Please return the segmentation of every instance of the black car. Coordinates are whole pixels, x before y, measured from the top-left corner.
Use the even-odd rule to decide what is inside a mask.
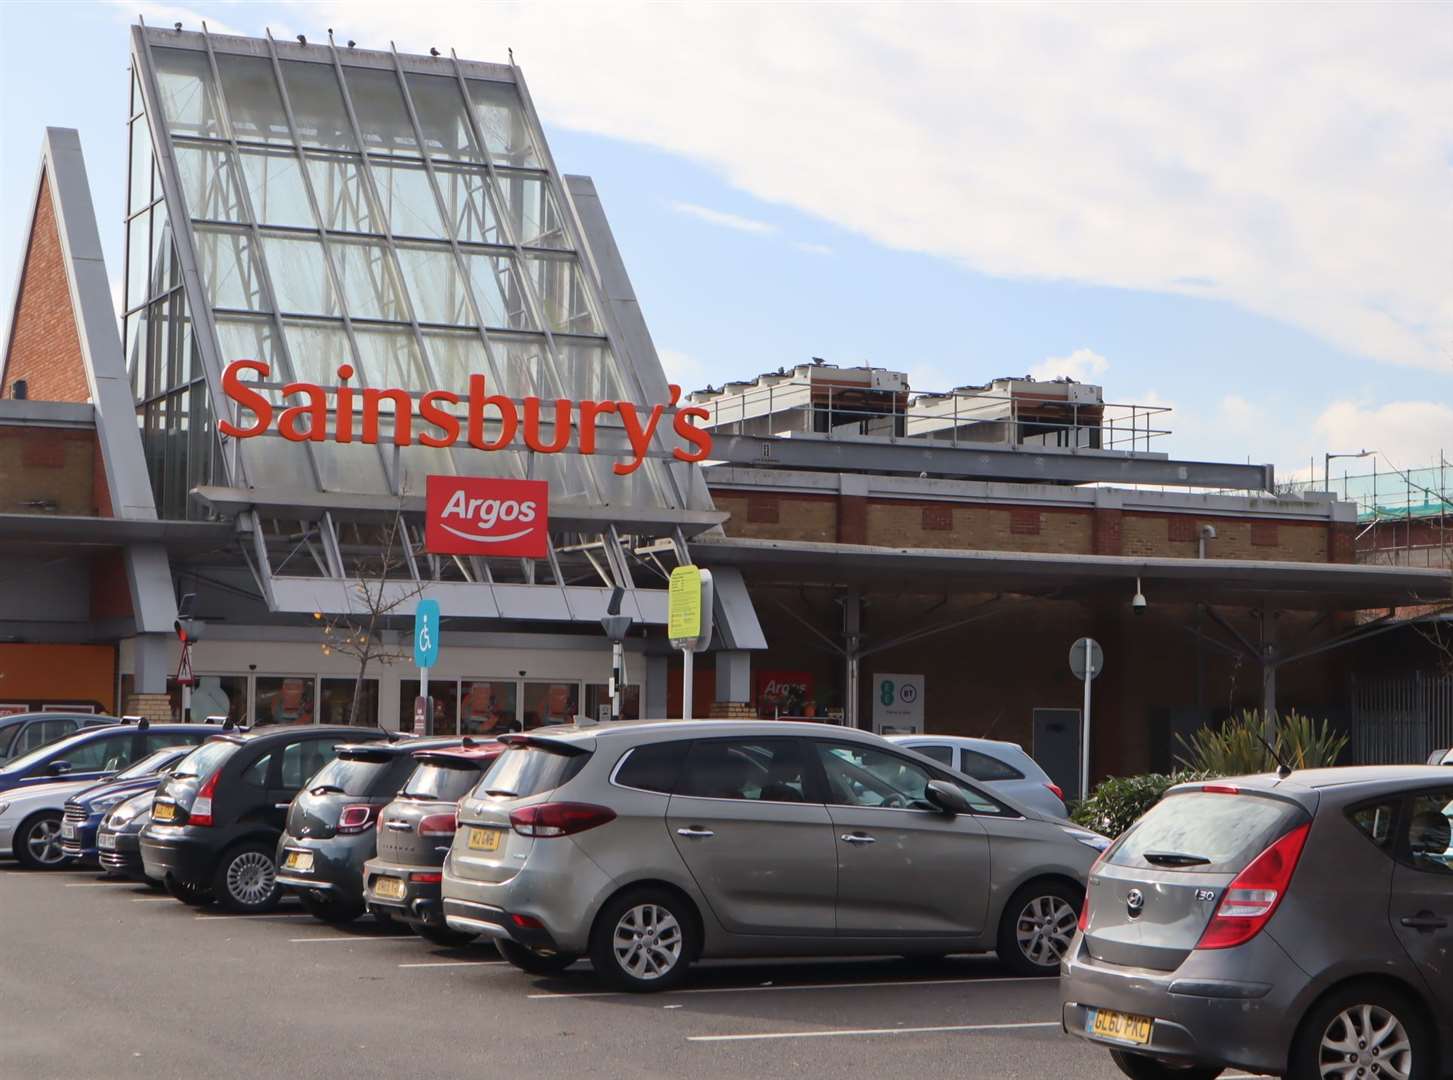
[[[415,769],[415,754],[423,749],[460,746],[460,738],[437,738],[340,746],[337,757],[322,768],[294,798],[288,812],[287,825],[276,850],[279,885],[299,896],[306,909],[321,920],[333,923],[350,923],[365,912],[362,879],[363,864],[375,854],[377,818]]]
[[[119,724],[118,718],[99,714],[46,712],[33,713],[19,713],[0,717],[0,764],[62,739],[86,727]]]
[[[418,753],[416,766],[395,799],[380,814],[377,838],[377,856],[366,861],[363,872],[365,902],[372,913],[409,924],[420,936],[438,945],[457,946],[474,941],[475,935],[449,929],[445,924],[441,899],[442,867],[457,828],[456,803],[478,782],[504,748],[498,742],[490,741],[443,750],[431,750]]]
[[[148,825],[141,831],[140,844],[146,876],[161,880],[173,897],[190,904],[204,904],[214,898],[234,913],[254,913],[273,909],[280,898],[274,855],[294,795],[346,744],[386,739],[389,732],[330,725],[289,725],[215,736],[179,764],[158,788]]]

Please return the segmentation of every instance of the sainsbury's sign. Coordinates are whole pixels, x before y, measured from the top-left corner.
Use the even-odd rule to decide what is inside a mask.
[[[517,480],[431,475],[426,480],[426,550],[433,554],[544,558],[547,553],[548,517],[548,481],[538,480]]]
[[[434,448],[454,446],[463,437],[472,448],[484,451],[515,449],[518,435],[526,449],[541,453],[559,453],[572,446],[578,454],[597,454],[597,420],[604,415],[617,416],[629,446],[630,458],[614,463],[614,474],[631,475],[643,462],[669,405],[654,404],[643,418],[634,402],[555,399],[548,403],[537,397],[526,397],[519,403],[505,395],[489,393],[484,374],[470,375],[467,394],[436,388],[415,399],[406,389],[350,386],[355,370],[346,363],[337,368],[338,386],[330,391],[314,383],[290,382],[282,386],[283,397],[296,399],[296,403],[277,407],[243,374],[252,373],[261,381],[271,380],[272,366],[260,360],[243,359],[230,362],[223,375],[223,393],[239,406],[238,423],[223,418],[217,426],[224,435],[245,439],[275,430],[278,436],[297,442],[334,442],[375,444],[380,440],[380,415],[392,420],[391,440],[402,447],[416,442]],[[712,435],[696,423],[710,417],[700,406],[677,409],[671,418],[672,431],[681,444],[672,449],[674,459],[695,463],[710,456]],[[682,389],[672,383],[670,407],[677,405]],[[551,420],[541,421],[547,406],[554,412]],[[487,438],[486,420],[494,427]],[[455,411],[465,405],[464,417]]]

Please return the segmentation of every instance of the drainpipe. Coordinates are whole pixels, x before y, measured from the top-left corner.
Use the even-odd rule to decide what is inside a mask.
[[[1208,524],[1204,524],[1200,526],[1198,544],[1198,558],[1202,560],[1206,559],[1207,541],[1215,539],[1217,535],[1215,527]]]

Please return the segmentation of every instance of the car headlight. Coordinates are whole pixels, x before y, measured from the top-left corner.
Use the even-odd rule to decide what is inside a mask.
[[[104,813],[114,807],[125,799],[129,797],[129,793],[118,793],[93,800],[89,806],[89,813]]]
[[[1061,826],[1062,831],[1077,841],[1094,850],[1102,853],[1110,847],[1112,843],[1111,839],[1099,834],[1086,830]]]
[[[123,826],[144,810],[145,806],[124,803],[111,813],[106,823],[112,827]]]

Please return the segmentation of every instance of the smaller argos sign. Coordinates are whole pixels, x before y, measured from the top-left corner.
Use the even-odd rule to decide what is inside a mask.
[[[547,555],[548,517],[548,481],[539,480],[512,480],[437,475],[426,478],[426,550],[432,554],[541,558]]]

